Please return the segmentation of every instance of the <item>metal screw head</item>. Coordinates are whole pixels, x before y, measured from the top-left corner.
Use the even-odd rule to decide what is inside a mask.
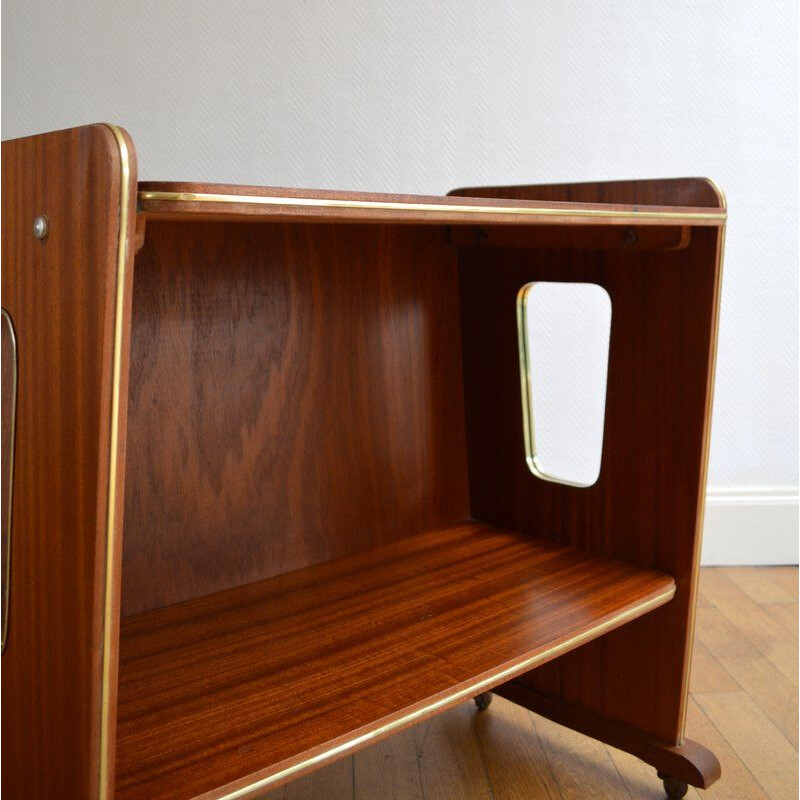
[[[47,238],[49,231],[49,223],[47,217],[42,215],[36,217],[33,228],[33,232],[36,239],[43,240]]]
[[[638,236],[634,229],[630,228],[626,231],[623,243],[630,245],[636,244],[639,240],[638,241]]]

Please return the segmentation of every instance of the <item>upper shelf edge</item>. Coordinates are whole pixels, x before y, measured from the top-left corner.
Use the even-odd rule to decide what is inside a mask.
[[[444,197],[305,190],[187,183],[139,183],[138,211],[149,218],[189,219],[214,217],[221,218],[323,221],[380,222],[406,222],[440,224],[568,224],[682,225],[721,226],[727,218],[724,210],[699,207],[657,206],[561,202],[545,202],[452,196]]]

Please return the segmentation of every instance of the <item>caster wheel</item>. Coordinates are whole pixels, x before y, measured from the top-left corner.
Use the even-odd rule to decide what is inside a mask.
[[[492,693],[486,692],[475,696],[474,700],[475,704],[480,711],[486,710],[490,705],[492,701]]]
[[[669,800],[679,800],[685,796],[688,790],[688,785],[684,782],[670,776],[665,775],[659,772],[658,777],[662,779],[664,788],[666,795]]]

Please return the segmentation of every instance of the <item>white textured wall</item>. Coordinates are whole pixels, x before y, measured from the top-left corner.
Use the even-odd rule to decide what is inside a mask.
[[[745,497],[750,489],[797,499],[798,429],[798,0],[561,0],[469,2],[344,0],[108,2],[104,0],[5,0],[2,7],[2,138],[101,120],[117,121],[129,129],[139,152],[141,178],[263,183],[291,186],[439,193],[461,185],[695,175],[710,175],[726,190],[730,211],[709,486]]]

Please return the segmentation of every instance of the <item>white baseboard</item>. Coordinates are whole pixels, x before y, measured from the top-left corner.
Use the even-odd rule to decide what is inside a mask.
[[[703,538],[702,561],[703,565],[765,565],[798,564],[798,489],[790,487],[739,487],[727,489],[708,489],[707,495]]]

